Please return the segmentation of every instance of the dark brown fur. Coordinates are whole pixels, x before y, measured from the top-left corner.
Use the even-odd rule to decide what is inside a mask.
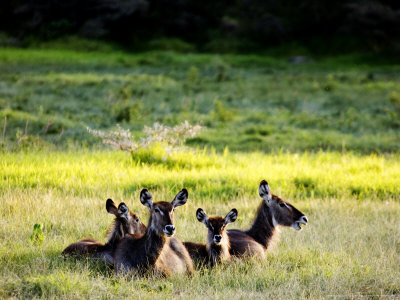
[[[106,208],[109,213],[115,215],[115,219],[109,228],[108,233],[108,241],[104,244],[94,239],[84,239],[70,245],[63,250],[62,255],[86,255],[95,258],[99,258],[111,265],[113,265],[113,253],[117,244],[126,235],[131,235],[132,237],[139,238],[144,234],[146,227],[134,213],[129,210],[125,203],[120,203],[117,208],[112,200],[108,199],[106,203]]]
[[[188,196],[186,188],[179,192],[171,203],[165,202],[159,202],[153,203],[150,193],[145,189],[143,189],[140,198],[142,204],[148,207],[150,211],[150,215],[147,229],[144,235],[140,239],[135,239],[129,236],[124,237],[118,245],[114,254],[114,263],[116,274],[123,272],[134,270],[141,272],[145,272],[151,270],[167,275],[175,273],[181,273],[185,272],[190,273],[193,271],[193,264],[188,252],[180,240],[176,238],[170,237],[175,233],[174,220],[174,208],[181,205],[185,204]]]
[[[298,230],[302,229],[299,224],[306,224],[308,220],[305,215],[288,202],[271,193],[267,182],[264,180],[260,183],[259,194],[263,199],[259,207],[253,224],[249,230],[245,231],[234,229],[228,230],[228,235],[230,239],[231,247],[230,251],[231,255],[240,257],[251,256],[265,257],[265,252],[269,246],[272,239],[276,232],[276,228],[278,225],[285,226],[289,226]]]
[[[191,256],[197,258],[202,263],[207,260],[211,267],[222,261],[227,261],[231,260],[230,249],[230,241],[225,229],[226,229],[227,224],[234,222],[237,217],[237,210],[233,209],[228,213],[226,217],[212,216],[214,217],[207,217],[206,213],[200,208],[196,212],[197,221],[204,223],[208,229],[207,240],[207,244],[186,243],[185,245],[188,249]],[[203,250],[205,245],[205,251]]]
[[[207,264],[209,260],[206,245],[206,243],[187,242],[183,242],[183,243],[191,257],[193,261],[197,263],[198,265],[202,266]]]

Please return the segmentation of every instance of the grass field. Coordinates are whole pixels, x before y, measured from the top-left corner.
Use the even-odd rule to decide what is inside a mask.
[[[373,64],[359,56],[315,59],[313,64],[289,65],[284,57],[250,56],[182,55],[166,52],[138,54],[114,53],[91,53],[57,50],[0,49],[0,118],[6,121],[0,157],[0,298],[161,298],[224,298],[395,299],[400,298],[400,131],[399,65]],[[239,218],[230,228],[248,228],[261,199],[257,192],[259,181],[266,178],[273,192],[288,200],[309,217],[309,224],[300,232],[282,227],[280,241],[269,253],[265,261],[240,261],[211,270],[200,270],[191,277],[179,276],[168,278],[127,278],[114,276],[112,271],[100,263],[85,259],[64,258],[59,254],[70,243],[85,237],[102,239],[113,217],[105,211],[105,201],[109,196],[116,202],[124,201],[147,223],[147,209],[139,203],[139,192],[144,187],[148,187],[155,200],[170,200],[183,186],[189,190],[189,202],[176,210],[177,236],[183,240],[205,241],[206,228],[195,219],[195,210],[201,206],[207,213],[225,215],[233,206],[239,210]],[[159,149],[147,150],[133,155],[109,150],[86,131],[86,126],[97,129],[115,128],[118,123],[139,138],[143,126],[158,122],[169,125],[180,124],[184,119],[208,127],[199,136],[186,142],[195,149],[173,153],[165,159]],[[37,239],[31,238],[35,223],[41,224]]]

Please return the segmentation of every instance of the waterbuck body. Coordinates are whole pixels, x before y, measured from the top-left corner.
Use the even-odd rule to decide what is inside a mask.
[[[104,244],[94,239],[84,239],[70,245],[63,250],[62,255],[86,255],[95,258],[103,259],[108,264],[113,265],[113,253],[117,244],[125,235],[129,235],[135,238],[139,238],[144,234],[146,227],[134,213],[129,210],[125,203],[121,202],[117,208],[112,200],[108,199],[106,202],[106,208],[109,213],[115,215],[115,218],[108,231],[108,241]]]
[[[231,223],[235,221],[237,217],[237,210],[233,209],[224,217],[217,216],[207,217],[206,213],[200,208],[196,211],[196,216],[199,222],[201,222],[206,226],[208,230],[206,248],[207,258],[209,263],[212,268],[218,263],[222,261],[227,261],[231,260],[230,249],[230,242],[229,238],[225,229],[227,224]]]
[[[201,266],[206,265],[209,261],[206,243],[188,242],[183,242],[184,245],[193,261],[197,263],[197,264]]]
[[[250,229],[243,231],[236,229],[227,230],[230,241],[230,251],[231,255],[240,257],[253,256],[264,258],[265,256],[265,252],[268,248],[275,234],[276,234],[278,225],[292,227],[297,230],[301,229],[300,224],[307,224],[308,220],[305,215],[288,202],[275,195],[271,194],[269,186],[267,182],[264,180],[260,182],[259,191],[259,196],[263,199],[258,209],[253,223]]]
[[[144,235],[140,238],[136,239],[130,236],[126,236],[119,242],[114,254],[114,262],[115,272],[118,273],[135,270],[141,273],[151,270],[167,275],[175,273],[193,272],[193,263],[185,247],[179,239],[172,237],[175,233],[174,218],[174,209],[186,203],[188,196],[187,190],[183,189],[177,194],[172,202],[152,202],[152,198],[147,189],[142,189],[140,196],[141,203],[149,208],[150,214],[148,225]]]

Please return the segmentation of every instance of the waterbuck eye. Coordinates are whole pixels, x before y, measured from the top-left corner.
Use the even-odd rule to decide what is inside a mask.
[[[157,208],[155,208],[155,212],[160,213],[162,212]]]
[[[281,207],[285,207],[286,206],[285,203],[281,202],[282,203],[279,203],[280,208]]]

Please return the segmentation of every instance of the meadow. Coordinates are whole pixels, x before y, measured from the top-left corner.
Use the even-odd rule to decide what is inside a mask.
[[[52,49],[0,49],[0,119],[3,123],[0,158],[0,298],[144,298],[220,298],[394,299],[400,298],[400,163],[399,145],[400,105],[399,65],[376,62],[360,55],[319,58],[308,64],[289,64],[286,57],[247,55],[180,54],[169,52],[130,54],[123,52],[92,52]],[[70,243],[85,237],[93,237],[104,241],[106,231],[113,218],[105,211],[105,200],[111,197],[116,203],[123,201],[147,223],[148,211],[139,201],[139,192],[144,186],[149,189],[155,200],[170,200],[183,186],[189,190],[189,202],[176,210],[177,235],[181,240],[205,241],[206,228],[196,220],[195,211],[200,206],[209,214],[225,215],[234,206],[239,212],[238,220],[229,227],[247,229],[260,202],[257,189],[261,179],[267,179],[273,192],[287,200],[307,215],[310,223],[298,232],[290,228],[281,228],[280,242],[271,249],[265,261],[240,261],[197,271],[193,276],[153,277],[117,277],[101,263],[87,259],[65,258],[59,254]],[[187,149],[166,155],[162,148],[147,149],[130,154],[109,149],[87,131],[86,127],[107,130],[118,125],[131,129],[135,138],[143,136],[142,128],[157,122],[172,126],[185,120],[207,127],[200,135],[186,141]],[[33,230],[35,224],[41,224],[40,229]]]

